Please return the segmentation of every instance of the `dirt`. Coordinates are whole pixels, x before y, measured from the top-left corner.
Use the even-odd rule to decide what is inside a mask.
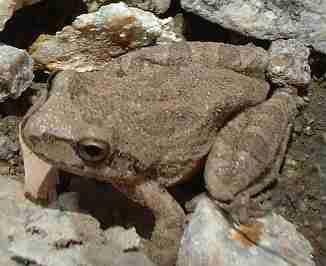
[[[318,266],[326,265],[326,228],[324,227],[326,216],[322,217],[322,205],[326,211],[325,205],[326,185],[326,98],[326,81],[316,81],[309,87],[307,95],[309,102],[307,106],[296,119],[295,128],[288,151],[287,156],[279,183],[277,187],[279,196],[276,211],[288,220],[296,225],[299,231],[310,241],[314,248],[315,261]],[[322,196],[324,196],[324,200],[322,203]]]

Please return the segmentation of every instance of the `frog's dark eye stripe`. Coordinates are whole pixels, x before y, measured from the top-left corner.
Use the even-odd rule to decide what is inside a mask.
[[[61,72],[63,71],[61,70],[58,70],[51,72],[47,80],[47,90],[48,94],[50,94],[52,86],[52,83],[55,77]]]
[[[90,162],[96,162],[101,161],[106,158],[110,151],[109,145],[105,142],[94,139],[84,139],[80,141],[79,141],[77,145],[77,151],[78,155],[82,160]]]

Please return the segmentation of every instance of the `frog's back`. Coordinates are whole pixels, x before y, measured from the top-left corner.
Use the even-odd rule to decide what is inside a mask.
[[[135,67],[125,70],[118,64],[112,64],[107,70],[103,71],[87,73],[65,72],[61,73],[54,79],[51,94],[48,100],[35,116],[29,128],[43,131],[35,135],[45,135],[60,140],[52,149],[59,149],[59,142],[70,143],[74,144],[86,138],[92,138],[108,144],[110,148],[110,156],[118,155],[122,158],[136,162],[140,169],[146,171],[150,168],[160,171],[159,175],[174,176],[173,170],[178,172],[179,166],[197,161],[207,154],[213,142],[218,131],[232,115],[247,107],[261,102],[266,98],[269,87],[266,82],[245,76],[235,72],[221,68],[210,69],[204,66],[193,64],[174,66],[164,66],[156,64],[150,64],[139,69]],[[66,148],[63,156],[61,147],[60,151],[49,153],[50,149],[45,149],[50,161],[52,160],[59,164],[63,157],[77,165],[82,164],[75,156],[73,150]]]
[[[229,117],[240,110],[263,101],[266,97],[269,88],[266,82],[251,78],[223,68],[211,69],[199,65],[171,66],[152,65],[139,70],[113,74],[112,71],[86,74],[94,86],[88,86],[88,98],[91,94],[98,102],[95,106],[103,106],[104,112],[93,112],[93,114],[102,113],[104,117],[83,117],[87,123],[98,120],[105,121],[103,125],[110,131],[113,123],[117,138],[114,142],[117,150],[130,154],[147,165],[157,162],[162,163],[168,163],[201,158],[207,153],[219,128],[223,126]],[[85,103],[77,103],[81,106],[85,106]]]

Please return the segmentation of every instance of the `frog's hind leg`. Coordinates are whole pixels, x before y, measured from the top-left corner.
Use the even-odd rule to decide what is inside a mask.
[[[19,139],[22,151],[24,163],[25,177],[25,196],[31,200],[42,205],[46,205],[56,200],[57,195],[56,190],[56,186],[58,182],[59,175],[58,174],[58,170],[54,167],[46,162],[42,160],[34,154],[24,142],[21,135],[21,132],[19,132]]]
[[[286,130],[283,141],[280,145],[278,155],[269,172],[265,175],[263,179],[255,185],[238,194],[235,198],[233,202],[228,206],[225,204],[221,207],[225,209],[233,209],[238,208],[241,214],[238,222],[243,223],[250,223],[249,210],[251,208],[250,212],[252,217],[255,218],[265,215],[267,210],[260,204],[272,198],[274,194],[272,190],[268,189],[269,186],[278,181],[280,174],[281,169],[285,156],[287,148],[291,133],[292,126],[293,125],[289,124]]]
[[[143,240],[144,250],[159,266],[169,266],[175,264],[180,243],[183,232],[183,228],[185,220],[185,214],[182,208],[164,187],[160,186],[157,182],[151,181],[147,181],[140,184],[135,185],[126,189],[121,189],[121,186],[116,184],[115,186],[128,197],[143,206],[151,210],[155,218],[155,225],[150,240]]]
[[[271,195],[270,191],[266,191],[260,195],[258,194],[270,185],[275,181],[278,181],[280,174],[281,168],[285,157],[288,144],[290,138],[292,125],[290,123],[286,129],[286,133],[282,143],[281,144],[279,150],[278,155],[270,170],[260,183],[248,189],[249,196],[253,196],[257,195],[258,196],[253,199],[257,202],[261,202],[268,199]]]

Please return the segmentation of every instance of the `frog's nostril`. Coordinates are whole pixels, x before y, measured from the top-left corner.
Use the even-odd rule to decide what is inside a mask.
[[[105,142],[94,139],[85,139],[80,141],[79,141],[77,145],[77,150],[79,157],[85,161],[96,162],[103,160],[107,155],[109,152],[109,145]]]

